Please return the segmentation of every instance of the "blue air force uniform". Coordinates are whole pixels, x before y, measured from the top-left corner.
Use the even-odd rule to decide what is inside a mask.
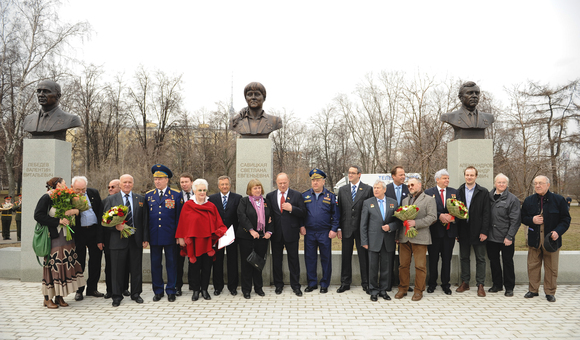
[[[175,235],[183,203],[181,192],[167,187],[163,191],[163,196],[160,197],[160,189],[153,189],[146,193],[145,198],[148,214],[148,227],[150,248],[152,284],[154,293],[162,296],[164,293],[164,283],[162,273],[162,252],[165,252],[167,283],[165,290],[168,295],[176,295],[177,266],[176,249],[177,248]],[[155,177],[172,177],[171,171],[163,165],[158,164],[153,166],[152,171]]]
[[[317,195],[311,188],[302,194],[306,208],[307,214],[304,220],[304,226],[306,229],[306,234],[304,238],[304,254],[307,273],[308,287],[317,287],[317,248],[320,252],[321,264],[323,275],[320,282],[321,288],[327,288],[330,283],[332,269],[331,260],[332,249],[329,234],[330,230],[337,232],[339,225],[340,214],[337,202],[336,195],[323,187],[323,191]],[[311,178],[326,178],[326,175],[321,170],[315,169],[310,172]],[[319,173],[322,177],[314,177]]]

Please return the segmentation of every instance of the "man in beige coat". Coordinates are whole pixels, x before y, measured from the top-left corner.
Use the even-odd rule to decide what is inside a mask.
[[[405,235],[406,227],[400,228],[397,239],[400,245],[399,250],[399,258],[400,262],[399,271],[399,275],[400,283],[395,298],[400,299],[407,295],[407,291],[410,283],[410,269],[411,257],[414,256],[415,260],[415,289],[412,301],[420,301],[426,286],[426,260],[427,246],[431,244],[431,236],[429,226],[437,220],[437,209],[435,199],[431,196],[425,195],[422,190],[422,183],[420,179],[412,178],[408,182],[408,186],[410,195],[402,201],[402,206],[409,205],[415,205],[419,208],[419,212],[415,220],[408,220],[409,227],[413,227],[417,229],[417,237],[409,238]]]

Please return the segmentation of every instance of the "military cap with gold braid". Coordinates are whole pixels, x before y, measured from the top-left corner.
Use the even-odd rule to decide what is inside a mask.
[[[310,178],[313,179],[317,179],[319,178],[326,179],[327,176],[326,175],[322,170],[318,169],[314,168],[316,169],[312,169],[309,173]]]
[[[152,166],[151,171],[153,175],[153,177],[162,178],[170,178],[174,177],[170,169],[165,166],[161,164],[154,164],[156,165]]]

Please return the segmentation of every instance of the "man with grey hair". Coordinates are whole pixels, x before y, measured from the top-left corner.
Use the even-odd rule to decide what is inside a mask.
[[[495,176],[494,183],[495,188],[490,192],[491,212],[491,224],[486,245],[487,249],[487,253],[490,263],[493,285],[487,292],[495,293],[502,290],[505,285],[505,296],[512,297],[515,284],[515,273],[513,260],[515,249],[514,244],[515,236],[521,224],[520,203],[516,196],[509,192],[508,188],[509,182],[509,178],[502,173]],[[500,251],[503,264],[503,276],[502,273],[502,267],[500,263]]]
[[[432,244],[428,246],[429,260],[429,279],[427,293],[433,293],[437,285],[439,256],[442,261],[441,272],[441,287],[446,295],[451,295],[450,283],[451,260],[456,237],[458,236],[457,229],[453,216],[450,215],[446,207],[446,199],[457,197],[457,191],[453,188],[448,187],[449,183],[449,174],[446,169],[441,169],[435,173],[434,177],[437,184],[435,187],[425,190],[425,194],[433,197],[437,205],[437,221],[430,226],[430,231],[432,240]]]
[[[377,180],[373,186],[373,191],[374,197],[368,199],[363,202],[360,225],[361,241],[362,247],[368,250],[369,258],[369,290],[371,297],[371,301],[377,301],[380,294],[386,301],[391,299],[386,291],[389,282],[391,282],[393,269],[392,260],[395,250],[395,241],[397,232],[401,225],[401,221],[394,217],[394,213],[398,206],[397,201],[386,196],[386,186],[383,181]],[[378,274],[380,266],[380,282]]]
[[[544,291],[549,302],[556,302],[555,294],[557,285],[559,250],[562,244],[561,237],[569,228],[571,219],[565,198],[549,191],[550,181],[546,176],[537,176],[533,181],[535,193],[525,199],[521,209],[522,223],[528,226],[528,252],[527,265],[529,281],[529,290],[523,297],[532,298],[539,295],[539,290],[542,261],[544,264]]]
[[[75,243],[79,261],[84,272],[86,264],[86,255],[88,249],[89,257],[89,265],[86,296],[102,297],[105,295],[97,290],[97,286],[100,278],[102,253],[104,245],[103,234],[103,228],[101,224],[101,220],[103,212],[102,207],[102,202],[98,190],[93,188],[87,188],[88,184],[88,179],[84,176],[74,176],[71,182],[71,185],[74,192],[81,196],[85,196],[89,205],[89,209],[80,213],[76,217],[75,226],[73,227]],[[85,287],[78,287],[75,297],[76,301],[82,300]]]

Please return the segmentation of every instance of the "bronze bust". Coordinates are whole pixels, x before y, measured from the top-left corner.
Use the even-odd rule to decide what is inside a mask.
[[[459,110],[441,115],[440,120],[450,124],[454,129],[454,139],[485,139],[485,129],[490,126],[494,121],[493,115],[487,113],[479,112],[476,107],[478,105],[480,94],[480,90],[475,82],[470,81],[461,85],[459,91],[459,95],[462,105]]]
[[[61,90],[60,85],[53,81],[47,80],[39,82],[37,89],[37,98],[41,108],[38,114],[32,114],[25,117],[24,124],[24,131],[29,132],[32,139],[53,139],[66,140],[66,130],[70,128],[78,127],[82,125],[80,118],[76,115],[67,113],[61,110],[58,105],[61,95]]]
[[[237,114],[232,117],[230,121],[230,128],[240,134],[242,138],[268,138],[270,133],[282,127],[282,120],[278,117],[266,114],[262,108],[263,103],[266,98],[266,88],[260,83],[256,82],[252,82],[245,87],[244,94],[248,106],[244,108]]]

